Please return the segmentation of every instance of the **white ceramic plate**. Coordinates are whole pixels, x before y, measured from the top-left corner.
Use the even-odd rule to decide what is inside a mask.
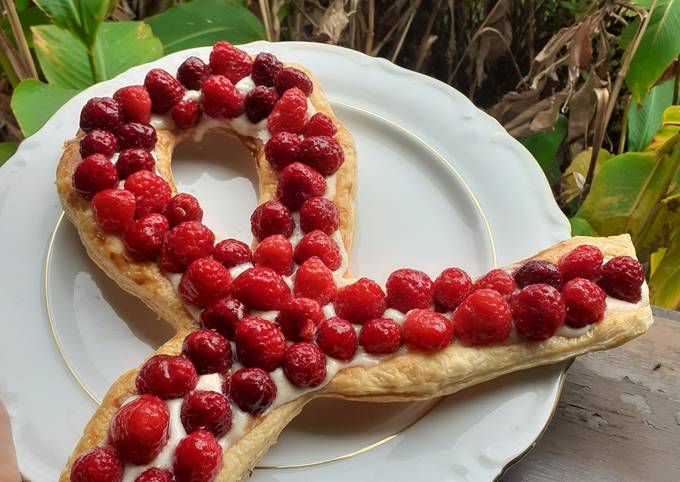
[[[318,44],[257,42],[243,47],[251,52],[272,51],[284,61],[301,63],[312,70],[326,90],[336,112],[354,134],[359,156],[358,226],[351,265],[353,273],[384,281],[392,270],[407,264],[435,275],[444,267],[457,264],[475,275],[527,256],[569,235],[569,225],[554,202],[546,180],[530,154],[487,115],[475,108],[463,95],[440,82],[350,50]],[[55,480],[90,415],[112,381],[124,371],[134,366],[172,334],[143,304],[120,290],[89,261],[71,225],[58,221],[61,211],[54,185],[54,172],[64,141],[75,134],[79,110],[89,97],[112,94],[119,86],[140,83],[151,66],[173,71],[189,54],[207,58],[209,48],[176,53],[154,63],[134,68],[113,80],[91,87],[67,103],[38,133],[23,142],[15,156],[0,170],[0,249],[3,271],[0,305],[5,329],[0,341],[0,393],[12,417],[21,472],[34,481]],[[257,482],[322,478],[326,480],[413,480],[414,470],[432,480],[491,480],[536,441],[554,411],[566,363],[517,373],[437,401],[414,404],[362,404],[328,400],[313,402],[282,436],[250,480]],[[232,140],[209,135],[201,144],[182,144],[175,157],[175,174],[181,189],[198,195],[206,212],[205,222],[220,233],[250,241],[248,218],[256,203],[255,172],[246,150]]]

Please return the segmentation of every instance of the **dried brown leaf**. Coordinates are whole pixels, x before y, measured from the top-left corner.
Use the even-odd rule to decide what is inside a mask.
[[[344,9],[344,0],[334,0],[325,11],[319,21],[316,31],[317,38],[323,39],[327,42],[333,44],[337,44],[343,32],[349,23],[349,18]]]
[[[598,99],[596,93],[596,89],[607,88],[607,82],[600,79],[596,72],[591,71],[586,81],[571,97],[567,105],[569,116],[567,140],[569,147],[571,157],[585,149],[592,120],[595,114]]]
[[[580,24],[573,37],[570,47],[570,66],[576,69],[584,70],[589,68],[592,60],[592,44],[591,40],[592,28],[591,19],[589,18]]]

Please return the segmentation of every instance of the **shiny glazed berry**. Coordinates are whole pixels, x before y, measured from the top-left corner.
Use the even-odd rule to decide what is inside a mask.
[[[325,233],[319,230],[315,230],[305,234],[295,247],[294,253],[296,263],[301,264],[312,257],[317,257],[332,271],[339,269],[342,263],[342,256],[339,248],[336,242]]]
[[[163,178],[152,172],[147,170],[140,170],[128,176],[124,185],[125,189],[133,193],[136,199],[136,217],[141,217],[151,213],[161,213],[167,202],[171,199],[172,193],[170,186]]]
[[[93,154],[101,154],[109,158],[114,155],[118,148],[118,143],[115,135],[108,131],[99,129],[93,129],[84,135],[80,142],[80,154],[83,159]]]
[[[180,193],[175,195],[172,199],[168,201],[162,211],[163,215],[167,218],[170,224],[170,227],[174,227],[186,221],[202,221],[203,215],[203,211],[197,199],[192,195],[185,193]]]
[[[253,62],[247,52],[235,47],[228,42],[222,41],[214,45],[209,57],[210,67],[213,74],[222,75],[235,84],[244,77],[249,75],[253,66]]]
[[[433,285],[433,296],[435,303],[446,311],[455,309],[467,296],[472,289],[472,280],[466,272],[458,268],[447,268],[437,277]]]
[[[210,432],[202,430],[197,430],[188,435],[180,441],[175,450],[173,457],[173,469],[176,482],[212,482],[222,466],[222,451],[221,447],[216,439]]]
[[[239,116],[244,110],[244,100],[237,88],[225,77],[221,75],[212,75],[203,82],[201,102],[200,106],[203,112],[210,117],[217,118],[231,118]]]
[[[293,270],[293,248],[289,240],[282,235],[278,234],[265,238],[257,247],[253,255],[253,261],[256,266],[263,266],[271,268],[281,275],[290,275]]]
[[[181,100],[170,110],[170,115],[175,124],[181,129],[188,129],[198,124],[202,117],[202,112],[199,103],[194,100]]]
[[[309,77],[305,73],[298,69],[291,67],[285,67],[279,71],[274,80],[274,84],[279,95],[283,95],[288,90],[294,88],[299,88],[307,97],[313,92],[313,84]]]
[[[244,368],[236,371],[231,378],[231,383],[229,393],[231,398],[240,409],[255,416],[260,415],[266,411],[272,404],[277,394],[277,388],[275,383],[267,372],[259,368]]]
[[[73,482],[118,482],[122,481],[123,473],[123,464],[114,450],[109,447],[97,447],[84,452],[77,457],[72,466],[69,479]]]
[[[154,149],[157,142],[157,134],[155,129],[149,124],[131,122],[123,125],[118,132],[118,138],[121,149],[132,148],[136,147],[150,150]]]
[[[286,338],[292,341],[311,341],[315,336],[318,324],[323,320],[324,316],[321,306],[314,300],[307,298],[294,298],[289,301],[282,307],[280,313],[276,316],[276,321]]]
[[[501,269],[495,269],[490,271],[479,279],[477,279],[472,288],[473,292],[482,289],[490,289],[496,291],[502,295],[507,296],[511,295],[517,288],[517,286],[514,280],[508,273]]]
[[[566,324],[575,328],[580,328],[592,323],[600,322],[603,319],[606,308],[606,293],[598,285],[591,281],[583,278],[573,278],[565,283],[562,289],[562,296],[566,309]]]
[[[258,317],[248,317],[241,320],[236,329],[235,338],[238,359],[245,367],[255,367],[270,371],[280,366],[283,359],[286,347],[285,337],[279,328],[270,322]]]
[[[306,165],[299,162],[295,162],[286,167],[280,174],[277,187],[277,197],[287,208],[293,211],[299,210],[306,200],[310,198],[323,196],[326,190],[326,182],[323,176],[313,169]]]
[[[559,270],[555,264],[544,260],[530,260],[514,272],[513,276],[519,288],[534,284],[548,284],[558,289],[561,288],[561,275]]]
[[[412,269],[400,269],[393,272],[389,277],[386,284],[387,297],[386,298],[388,306],[404,313],[412,309],[417,308],[423,309],[429,308],[432,303],[432,294],[433,284],[431,279],[423,272]]]
[[[321,350],[327,355],[334,358],[345,361],[351,359],[357,351],[358,343],[356,332],[352,324],[348,321],[338,317],[333,317],[321,322],[318,328],[316,342]]]
[[[271,112],[278,99],[277,91],[261,85],[254,88],[245,96],[245,111],[248,118],[252,123],[257,123],[266,118]]]
[[[325,136],[332,137],[337,133],[337,129],[332,120],[332,119],[322,112],[317,112],[306,123],[302,133],[305,137],[318,136]]]
[[[72,181],[75,189],[84,199],[91,199],[96,193],[105,189],[114,188],[118,185],[118,175],[114,166],[108,158],[101,154],[92,154],[84,159],[76,168],[74,172]]]
[[[629,256],[619,256],[611,259],[602,267],[602,277],[598,283],[605,291],[609,295],[622,300],[633,303],[637,303],[641,298],[641,288],[644,281],[644,272],[642,267],[636,259]]]
[[[264,85],[270,87],[274,86],[274,81],[279,71],[283,68],[283,64],[272,53],[260,52],[255,59],[252,68],[251,77],[256,85]]]
[[[325,380],[327,371],[326,369],[325,356],[315,344],[304,342],[292,344],[287,348],[283,364],[283,369],[286,376],[294,385],[304,388],[319,386]]]
[[[146,470],[136,478],[134,482],[175,482],[174,478],[172,474],[169,470],[154,467]]]
[[[375,282],[366,278],[361,278],[356,282],[338,290],[334,305],[337,315],[353,323],[362,323],[370,319],[380,317],[384,312],[387,306],[385,295],[381,287]]]
[[[256,239],[261,240],[271,235],[280,234],[287,238],[291,236],[295,226],[293,218],[289,210],[284,205],[277,201],[267,201],[256,208],[250,218],[251,224],[251,230]]]
[[[540,283],[526,286],[511,300],[512,313],[518,333],[532,340],[544,340],[553,336],[558,328],[565,322],[566,316],[565,305],[559,291],[549,284]]]
[[[403,335],[405,343],[411,348],[428,351],[436,351],[444,348],[451,343],[453,336],[453,323],[449,319],[442,315],[433,311],[424,309],[414,309],[409,312],[404,319],[403,328]]]
[[[121,152],[116,163],[116,169],[120,179],[125,179],[135,172],[143,170],[154,171],[155,165],[155,160],[152,155],[148,150],[139,148],[132,148],[130,149],[126,149]]]
[[[108,189],[99,192],[92,198],[92,209],[97,222],[104,232],[114,234],[119,234],[124,232],[128,223],[134,219],[135,209],[135,199],[133,194],[125,190],[113,189]]]
[[[206,329],[192,331],[184,340],[182,348],[182,354],[191,360],[195,367],[198,374],[224,373],[232,366],[232,357],[231,346],[225,337],[212,330]]]
[[[177,73],[177,79],[186,89],[193,90],[200,90],[204,81],[210,74],[210,67],[203,62],[199,57],[191,56],[186,59],[179,67]]]
[[[580,245],[565,255],[560,258],[558,266],[561,273],[563,282],[579,277],[591,280],[597,280],[601,275],[603,259],[603,255],[601,251],[598,247],[591,245]]]
[[[281,132],[272,136],[267,142],[265,146],[265,155],[267,160],[276,170],[280,171],[297,160],[300,145],[302,141],[299,135],[288,132]]]
[[[220,262],[226,267],[229,268],[245,263],[251,262],[252,254],[249,246],[241,241],[233,239],[227,239],[218,243],[213,250],[213,257]]]
[[[322,306],[330,302],[336,297],[337,289],[335,281],[332,273],[324,263],[318,257],[311,257],[299,266],[294,281],[294,293],[296,297],[304,297],[314,299]]]
[[[512,313],[503,295],[497,291],[485,288],[473,291],[458,307],[452,317],[455,337],[466,345],[489,345],[504,342],[509,336],[512,329]]]
[[[375,318],[364,323],[361,329],[359,337],[359,343],[365,350],[368,354],[387,354],[392,353],[399,349],[402,343],[402,330],[401,326],[391,319],[383,318]]]
[[[300,133],[304,127],[307,110],[307,99],[303,91],[297,88],[293,88],[286,91],[277,102],[268,118],[268,129],[272,135],[282,132]]]
[[[338,170],[344,161],[344,151],[338,141],[330,137],[322,136],[304,137],[300,145],[298,156],[299,161],[313,168],[323,176],[331,176]]]
[[[166,403],[156,396],[145,394],[122,406],[112,417],[109,428],[109,441],[123,461],[134,464],[141,465],[151,462],[161,451],[168,441],[169,433],[169,412]]]
[[[235,278],[232,284],[231,291],[231,295],[243,302],[248,308],[256,310],[274,310],[279,309],[290,297],[290,289],[282,277],[271,268],[256,266],[245,271]]]
[[[169,231],[163,243],[162,249],[167,251],[181,266],[181,273],[192,262],[197,259],[209,256],[212,252],[215,238],[214,234],[208,227],[197,221],[186,221],[176,226]]]
[[[232,424],[232,413],[230,405],[225,396],[218,392],[198,390],[191,393],[185,397],[181,408],[180,417],[183,425],[187,433],[191,433],[197,430],[205,430],[212,433],[215,437],[220,438],[226,434],[230,429]]]
[[[202,326],[209,329],[215,330],[223,336],[230,340],[234,339],[236,327],[241,320],[248,315],[248,311],[244,304],[234,298],[228,297],[224,297],[212,301],[200,314],[200,321]]]
[[[116,133],[123,122],[123,115],[119,104],[113,99],[109,97],[96,97],[87,101],[80,114],[80,128],[84,131],[89,131],[93,129],[101,129]]]
[[[305,232],[310,232],[316,230],[320,230],[329,235],[330,235],[339,228],[339,212],[335,203],[328,199],[321,197],[315,197],[307,200],[300,209],[300,223],[301,229]]]
[[[119,103],[125,122],[132,122],[149,123],[151,116],[151,107],[152,103],[149,95],[145,88],[141,85],[133,85],[124,87],[115,92],[113,98]]]
[[[169,73],[163,69],[155,68],[149,71],[145,78],[144,85],[151,99],[153,112],[161,114],[165,114],[184,97],[184,87]]]
[[[186,303],[192,304],[199,307],[203,307],[213,300],[228,295],[231,278],[229,271],[219,262],[211,258],[204,257],[197,259],[191,263],[183,274],[179,286],[178,291],[182,300]]]
[[[133,260],[138,261],[152,260],[156,258],[160,252],[163,240],[169,229],[169,226],[166,218],[159,214],[148,214],[140,218],[132,221],[127,224],[123,237],[123,241],[128,253]]]
[[[182,356],[160,355],[154,355],[146,361],[138,373],[136,380],[136,389],[141,394],[149,393],[165,400],[182,397],[195,388],[198,380],[198,376],[194,366],[191,361]]]

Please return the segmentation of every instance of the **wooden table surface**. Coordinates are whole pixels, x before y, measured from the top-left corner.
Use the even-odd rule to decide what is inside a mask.
[[[558,408],[549,426],[534,448],[499,479],[504,482],[585,481],[680,481],[680,312],[654,308],[655,322],[648,333],[616,349],[590,354],[577,358],[569,370]]]

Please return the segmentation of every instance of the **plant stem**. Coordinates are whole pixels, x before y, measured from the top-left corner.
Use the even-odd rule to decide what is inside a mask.
[[[672,102],[673,105],[677,105],[678,101],[680,86],[680,55],[676,61],[675,67],[674,86]]]
[[[88,48],[88,59],[95,83],[99,83],[103,80],[100,76],[96,67],[96,63],[93,48]]]
[[[630,107],[632,96],[628,95],[626,99],[625,105],[623,113],[622,125],[617,154],[622,154],[625,149],[627,137],[627,123],[628,111]]]
[[[13,89],[17,86],[21,80],[18,77],[9,59],[6,54],[4,49],[0,49],[0,66],[7,78]]]
[[[37,71],[27,42],[13,1],[7,0],[3,0],[2,2],[5,8],[12,31],[17,45],[20,58],[29,76],[37,79],[38,77]]]
[[[375,13],[375,0],[368,0],[368,13],[366,43],[364,52],[369,55],[374,55],[377,54],[373,52],[374,33]]]

